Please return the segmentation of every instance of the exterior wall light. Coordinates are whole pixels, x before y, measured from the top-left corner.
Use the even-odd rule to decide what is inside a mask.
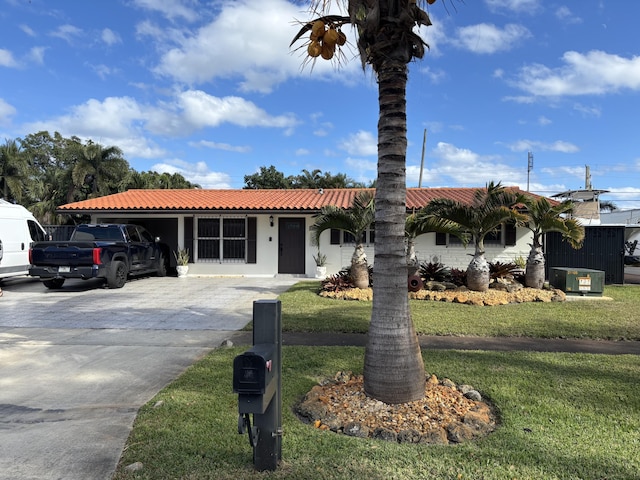
[[[274,225],[274,219],[273,215],[270,215],[269,218],[270,227],[273,227]]]

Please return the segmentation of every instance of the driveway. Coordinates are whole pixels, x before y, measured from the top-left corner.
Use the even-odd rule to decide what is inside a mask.
[[[192,277],[182,279],[147,277],[130,281],[121,289],[108,290],[96,281],[68,281],[61,290],[48,290],[38,281],[27,278],[5,280],[2,285],[4,294],[0,299],[0,480],[50,479],[87,480],[111,478],[139,408],[195,361],[219,345],[251,320],[253,300],[273,299],[299,279],[292,278]]]

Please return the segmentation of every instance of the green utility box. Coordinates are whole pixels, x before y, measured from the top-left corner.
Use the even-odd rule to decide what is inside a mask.
[[[602,296],[604,285],[605,271],[580,268],[562,267],[551,267],[549,283],[555,288],[557,288],[569,295],[577,295]]]

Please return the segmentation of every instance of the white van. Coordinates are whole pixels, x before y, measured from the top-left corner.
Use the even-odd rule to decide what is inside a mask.
[[[0,199],[0,279],[10,277],[28,274],[29,262],[28,253],[31,242],[46,240],[47,236],[45,231],[32,214],[23,206],[10,203]]]

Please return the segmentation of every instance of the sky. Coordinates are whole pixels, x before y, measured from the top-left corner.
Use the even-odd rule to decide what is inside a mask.
[[[367,184],[376,178],[378,104],[376,79],[370,68],[363,70],[355,46],[355,31],[345,28],[348,40],[337,61],[308,61],[305,49],[288,48],[302,23],[314,18],[307,1],[269,0],[0,0],[0,140],[14,139],[45,130],[121,148],[129,164],[138,171],[176,172],[205,188],[243,188],[244,177],[272,164],[286,175],[299,175],[303,169],[345,174]],[[407,95],[407,186],[412,187],[481,187],[494,180],[546,196],[588,187],[587,170],[592,188],[609,191],[599,197],[623,209],[640,208],[640,36],[637,32],[640,2],[617,0],[439,0],[425,7],[434,25],[415,30],[430,47],[423,59],[410,62]],[[344,14],[342,0],[332,1],[330,13]]]

